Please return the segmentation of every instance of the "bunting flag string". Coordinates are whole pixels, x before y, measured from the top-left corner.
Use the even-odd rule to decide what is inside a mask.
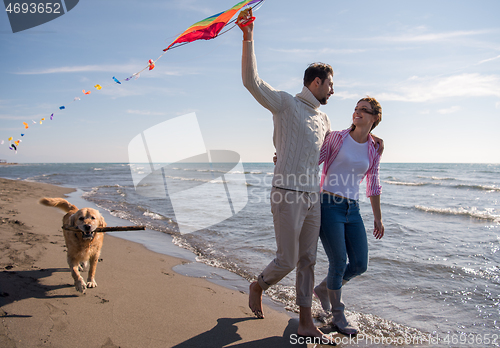
[[[147,70],[150,71],[154,69],[158,60],[167,52],[172,49],[197,40],[208,40],[213,39],[225,33],[236,26],[236,20],[232,20],[235,14],[244,8],[250,8],[255,9],[262,4],[265,0],[245,0],[238,3],[229,9],[215,15],[209,17],[192,25],[176,38],[163,52],[156,60],[149,59],[146,66],[141,70],[124,79],[120,80],[113,75],[111,83],[103,85],[99,84],[94,85],[94,88],[99,91],[107,87],[129,81],[133,79],[138,79],[141,73]],[[14,141],[14,136],[7,137],[7,142],[0,140],[0,145],[6,144],[9,148],[17,153],[18,148],[22,140],[18,139]],[[72,101],[64,105],[59,106],[59,111],[65,110],[70,104],[81,100],[81,96],[76,96]],[[27,130],[37,124],[37,121],[32,120],[33,125],[29,126],[28,122],[22,122],[24,129]],[[90,95],[92,91],[83,89],[82,92],[84,96]],[[41,126],[47,118],[43,117],[38,121]],[[220,31],[230,24],[235,24],[223,32]],[[256,19],[253,17],[245,23],[247,25]],[[50,114],[50,120],[52,121],[56,112]],[[26,133],[20,133],[22,138]]]

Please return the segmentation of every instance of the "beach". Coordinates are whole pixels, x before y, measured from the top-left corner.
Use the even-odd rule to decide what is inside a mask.
[[[29,278],[36,286],[34,295],[22,295],[22,302],[15,298],[16,291],[5,289],[5,280],[0,282],[1,304],[10,321],[17,321],[18,329],[45,339],[49,335],[41,329],[53,322],[50,318],[50,305],[37,305],[45,300],[73,316],[81,314],[85,307],[69,311],[68,306],[85,303],[97,310],[82,318],[92,318],[103,335],[85,334],[80,318],[70,321],[79,338],[97,341],[87,346],[102,347],[109,337],[115,346],[126,347],[182,346],[190,347],[269,346],[278,347],[297,346],[290,335],[296,333],[298,308],[295,303],[295,271],[267,290],[264,297],[266,320],[255,320],[247,308],[248,285],[273,258],[276,249],[269,197],[274,166],[270,163],[247,163],[230,174],[244,176],[245,180],[232,180],[222,171],[210,170],[195,163],[163,167],[166,183],[163,196],[139,192],[138,187],[161,193],[162,186],[135,186],[131,175],[142,168],[125,163],[32,163],[0,167],[1,180],[0,215],[2,238],[7,238],[10,250],[4,249],[0,255],[2,276],[13,276],[12,272],[30,272],[22,279]],[[406,346],[447,347],[453,344],[474,347],[499,347],[500,251],[500,164],[397,164],[381,163],[383,221],[386,229],[384,239],[376,240],[372,237],[373,221],[369,200],[361,194],[360,208],[367,232],[369,247],[369,264],[367,272],[346,284],[343,296],[348,319],[360,328],[359,340],[343,343],[341,347],[371,347]],[[99,286],[81,297],[71,285],[73,281],[66,264],[61,226],[62,211],[36,204],[41,196],[64,196],[76,206],[99,209],[109,226],[146,225],[146,231],[110,232],[106,234],[96,279]],[[223,185],[222,174],[229,185],[245,187],[249,200],[245,207],[225,220],[214,221],[225,206],[213,204]],[[194,209],[188,218],[205,226],[192,233],[179,233],[179,201]],[[326,276],[328,264],[323,247],[319,242],[315,275],[317,280]],[[38,303],[32,307],[45,310],[40,324],[26,325],[35,317],[32,311],[11,308],[32,301]],[[319,301],[313,297],[313,313],[317,318],[317,325],[322,326]],[[191,186],[206,193],[193,198],[187,195]],[[27,252],[16,256],[13,250],[16,245]],[[3,236],[8,228],[11,237]],[[51,339],[58,335],[49,331]],[[178,194],[187,194],[181,201]]]
[[[63,211],[37,204],[40,197],[63,197],[74,190],[47,184],[0,179],[0,317],[0,347],[213,347],[232,346],[255,347],[280,347],[289,345],[290,335],[295,333],[299,321],[288,313],[264,306],[266,320],[256,319],[247,307],[247,294],[220,286],[205,279],[185,276],[173,271],[172,267],[187,262],[182,259],[153,252],[136,243],[106,234],[96,275],[97,287],[86,291],[83,295],[75,290],[66,260],[65,244],[61,228]]]

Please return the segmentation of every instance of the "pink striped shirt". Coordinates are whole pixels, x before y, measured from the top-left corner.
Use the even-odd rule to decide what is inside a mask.
[[[341,148],[344,140],[350,134],[351,128],[340,131],[332,131],[327,135],[320,151],[319,164],[324,163],[321,178],[320,187],[322,188],[328,169],[335,159]],[[367,181],[366,193],[367,197],[380,195],[382,191],[379,178],[379,169],[381,156],[377,153],[376,144],[370,134],[369,136],[369,145],[368,149],[369,163],[369,168],[363,178],[366,177]]]

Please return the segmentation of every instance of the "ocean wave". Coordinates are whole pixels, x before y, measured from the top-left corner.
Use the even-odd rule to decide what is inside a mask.
[[[427,179],[435,180],[440,181],[444,181],[459,180],[456,178],[450,177],[446,177],[428,176],[417,176],[418,178]]]
[[[468,267],[463,267],[462,270],[463,271],[467,274],[471,275],[496,282],[497,284],[500,283],[500,267],[498,266],[492,266],[492,267],[485,269],[478,269],[478,270]]]
[[[432,213],[436,213],[446,215],[452,215],[467,216],[475,218],[493,221],[500,222],[500,215],[492,214],[492,209],[488,210],[481,211],[474,207],[467,209],[461,207],[459,208],[443,208],[427,207],[419,205],[415,205],[414,207],[419,210],[426,212]]]
[[[389,184],[396,185],[413,186],[421,186],[432,185],[429,183],[424,183],[422,182],[418,183],[410,182],[396,181],[382,180],[382,182]]]
[[[192,178],[180,177],[168,176],[166,175],[165,177],[170,179],[182,181],[192,181],[196,182],[213,183],[223,183],[223,181],[219,178],[209,180],[207,179]],[[226,182],[228,182],[227,179]]]
[[[160,214],[146,210],[143,214],[143,216],[150,218],[154,220],[166,220],[170,222],[172,222],[172,219],[166,217]]]
[[[200,182],[214,184],[230,184],[234,183],[243,184],[247,186],[251,186],[253,185],[247,183],[246,180],[227,180],[224,176],[225,180],[222,180],[222,176],[214,178],[215,179],[207,179],[195,178],[181,177],[171,176],[165,175],[165,177],[169,179],[183,181]],[[144,185],[140,185],[143,186],[149,186],[146,184]]]
[[[213,173],[230,174],[242,174],[247,172],[235,171],[220,170],[212,169],[207,169],[187,168],[182,168],[174,167],[172,168],[168,168],[168,170],[174,170],[192,172],[198,172],[205,173],[209,172]]]
[[[500,187],[499,187],[492,185],[488,185],[470,184],[461,184],[459,185],[453,186],[460,189],[465,189],[484,190],[494,192],[500,192]]]
[[[396,180],[382,180],[382,182],[393,185],[412,186],[438,186],[445,187],[453,189],[464,189],[479,190],[493,192],[500,192],[500,187],[493,185],[469,184],[448,185],[442,184],[439,182],[408,182]],[[454,178],[448,177],[430,177],[418,176],[418,178],[425,178],[438,181],[444,181],[459,180]]]
[[[132,217],[130,213],[124,211],[112,210],[114,211],[109,211],[110,215],[117,217],[124,220],[132,221]]]
[[[209,169],[186,168],[176,167],[172,167],[167,169],[167,171],[175,171],[194,172],[203,173],[226,174],[234,174],[257,175],[274,175],[274,172],[264,172],[260,170],[241,171],[237,170],[228,170],[230,171],[225,170]],[[145,167],[141,166],[142,167],[133,167],[132,169],[139,174],[144,174]],[[93,169],[96,170],[98,169]]]
[[[125,197],[126,195],[125,191],[123,190],[125,187],[118,184],[114,184],[112,185],[104,185],[93,187],[92,187],[90,191],[83,192],[82,197],[85,198],[89,198],[95,195],[96,195],[100,188],[101,189],[112,188],[116,189],[116,191],[120,196]]]
[[[228,170],[207,169],[187,168],[173,167],[172,168],[168,168],[168,170],[188,171],[195,172],[209,172],[225,174],[243,174],[264,175],[274,175],[274,173],[272,172],[264,172],[260,170],[241,171],[235,170],[226,171]]]
[[[23,180],[30,181],[37,181],[42,179],[48,179],[53,178],[58,176],[62,176],[62,174],[56,173],[53,173],[49,174],[42,174],[29,177]],[[41,182],[43,182],[42,180]]]
[[[84,192],[83,192],[82,196],[84,199],[89,198],[95,195],[96,195],[96,194],[99,189],[99,187],[93,187],[90,191]]]
[[[259,170],[255,170],[253,171],[246,171],[245,174],[258,175],[266,175],[264,176],[270,175],[274,175],[274,172],[264,172]]]

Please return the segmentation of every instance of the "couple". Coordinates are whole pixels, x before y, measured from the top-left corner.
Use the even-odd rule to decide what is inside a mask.
[[[385,230],[381,221],[380,200],[381,189],[378,178],[380,156],[370,132],[381,120],[381,107],[374,98],[365,98],[359,101],[355,109],[351,127],[341,132],[330,132],[330,122],[326,114],[318,110],[333,94],[333,69],[324,63],[313,63],[305,70],[303,90],[294,97],[285,92],[276,90],[258,77],[253,44],[253,23],[239,26],[243,33],[242,74],[243,84],[258,102],[273,114],[274,128],[273,139],[277,154],[277,159],[271,193],[271,204],[277,247],[276,257],[250,286],[249,307],[257,317],[263,318],[262,303],[262,293],[296,268],[296,303],[300,307],[298,335],[323,338],[323,334],[314,324],[311,311],[318,237],[320,236],[329,259],[328,277],[314,289],[321,302],[323,308],[333,314],[332,324],[342,333],[350,335],[358,333],[347,321],[344,315],[344,306],[341,301],[341,284],[366,271],[368,252],[365,228],[359,212],[358,198],[359,182],[367,175],[367,193],[370,197],[375,218],[374,236],[380,239]],[[238,22],[252,16],[251,10],[240,13]],[[321,179],[318,183],[320,163],[324,163]],[[320,196],[320,184],[324,190]],[[347,255],[350,261],[346,266]]]

